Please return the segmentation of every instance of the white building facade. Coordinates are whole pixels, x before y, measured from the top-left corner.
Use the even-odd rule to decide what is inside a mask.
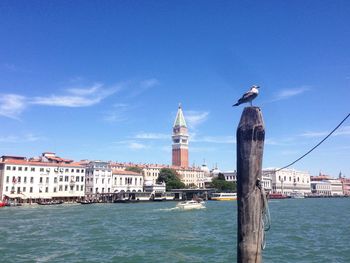
[[[29,203],[36,202],[43,199],[51,199],[67,201],[74,201],[79,200],[84,197],[85,191],[85,168],[79,164],[72,161],[55,156],[54,153],[50,153],[53,157],[51,158],[44,153],[42,157],[28,160],[26,157],[2,156],[0,160],[0,199],[15,199],[20,202]]]
[[[144,179],[142,174],[137,173],[131,171],[113,170],[112,174],[113,174],[112,178],[113,184],[112,188],[114,193],[123,192],[143,192]]]
[[[108,162],[98,161],[92,161],[87,164],[86,169],[86,194],[87,198],[92,198],[99,194],[112,193],[113,184],[112,175],[112,170]]]
[[[304,194],[311,194],[310,173],[303,171],[299,171],[292,169],[287,169],[279,170],[275,168],[270,168],[266,169],[263,169],[262,173],[263,177],[271,177],[271,193],[279,193],[289,195],[296,192]]]

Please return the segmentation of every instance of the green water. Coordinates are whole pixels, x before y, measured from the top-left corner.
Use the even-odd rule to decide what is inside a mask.
[[[202,210],[182,211],[174,210],[176,202],[125,204],[103,204],[18,207],[0,208],[0,262],[132,262],[236,262],[236,202],[215,202],[206,203],[207,208]],[[263,262],[350,262],[350,198],[345,199],[302,199],[269,201],[272,220],[272,226],[267,235],[267,246],[263,253]]]

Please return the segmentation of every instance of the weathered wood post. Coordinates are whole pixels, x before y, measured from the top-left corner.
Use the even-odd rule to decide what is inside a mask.
[[[258,186],[261,181],[263,151],[265,134],[264,125],[260,108],[256,107],[246,107],[243,112],[241,118],[237,131],[237,184],[238,210],[237,223],[238,227],[237,236],[237,263],[262,263],[261,248],[263,231],[262,220],[262,203],[261,192]]]

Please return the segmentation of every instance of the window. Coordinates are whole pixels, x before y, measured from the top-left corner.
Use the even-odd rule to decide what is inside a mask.
[[[95,192],[98,193],[98,188],[97,189],[96,187]]]
[[[49,177],[46,177],[46,182],[48,185],[49,181]]]
[[[21,177],[19,175],[18,179],[18,183],[21,183]]]
[[[68,171],[69,173],[69,169],[65,169],[66,174]]]
[[[30,177],[30,183],[34,183],[34,178],[32,177]]]
[[[76,185],[76,191],[79,191],[79,187],[80,186]]]
[[[81,182],[84,182],[84,176],[81,176]]]
[[[57,192],[57,188],[55,186],[53,189],[53,192]]]
[[[110,188],[109,187],[107,192],[109,193],[110,192]]]
[[[46,187],[45,190],[46,194],[48,191],[48,187]]]
[[[104,188],[102,188],[102,193],[104,193]]]
[[[79,176],[76,176],[76,182],[79,182]]]
[[[18,170],[21,171],[22,171],[22,167],[19,167]]]
[[[63,182],[63,176],[60,176],[59,179],[60,182]]]
[[[40,168],[40,172],[44,172],[44,168]]]
[[[57,177],[54,177],[54,183],[57,183],[58,182]]]
[[[27,177],[24,177],[24,183],[27,183]]]
[[[71,169],[71,172],[74,173],[74,169]]]
[[[120,185],[122,185],[122,178],[120,178]]]
[[[84,169],[81,169],[81,173],[84,173]]]
[[[80,171],[80,169],[76,169],[76,173],[79,173]]]
[[[6,179],[6,183],[9,183],[9,176],[7,176]]]
[[[13,165],[12,170],[15,171],[16,169],[15,165],[14,167]]]
[[[68,186],[66,184],[65,186],[65,191],[69,190],[68,189]]]
[[[69,177],[67,176],[65,176],[65,182],[68,182],[69,181]]]
[[[104,179],[102,179],[102,184],[104,184]]]
[[[35,172],[35,167],[31,167],[31,172]]]
[[[32,193],[33,191],[33,187],[30,187],[30,188],[29,192]]]
[[[24,171],[28,171],[28,167],[26,167],[25,166]]]
[[[61,185],[59,185],[59,191],[62,191],[63,190],[63,186]]]
[[[11,170],[11,166],[7,166],[6,169],[7,170]]]
[[[39,183],[42,183],[43,181],[43,177],[40,177]]]
[[[84,186],[82,184],[80,188],[81,190],[82,192],[84,190]]]
[[[23,187],[23,192],[26,192],[26,187]]]

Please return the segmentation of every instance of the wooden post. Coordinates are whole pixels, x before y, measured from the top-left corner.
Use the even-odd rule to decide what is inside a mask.
[[[262,220],[262,201],[260,189],[258,187],[261,180],[263,151],[265,134],[264,125],[260,108],[256,107],[246,107],[243,112],[241,118],[237,131],[237,195],[238,199],[237,202],[238,206],[237,221],[238,230],[237,233],[237,263],[262,263],[261,248],[263,231]]]

